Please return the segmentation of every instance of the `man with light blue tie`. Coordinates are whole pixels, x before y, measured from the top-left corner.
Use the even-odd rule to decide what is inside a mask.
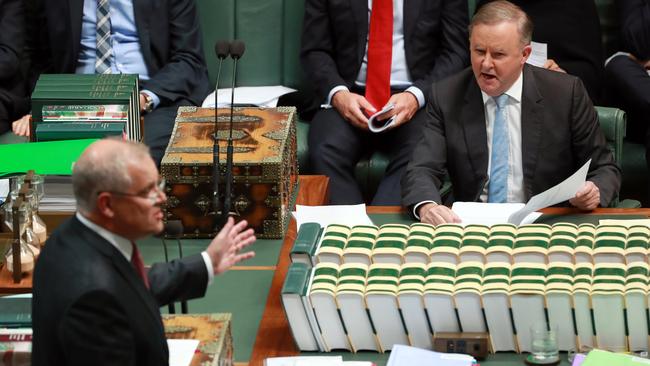
[[[448,207],[442,205],[439,189],[447,171],[453,184],[453,198],[458,201],[508,202],[523,202],[564,180],[590,159],[591,164],[585,185],[567,204],[586,210],[608,205],[617,195],[620,185],[620,172],[599,126],[597,114],[581,81],[576,77],[531,66],[525,63],[531,52],[532,22],[520,8],[506,1],[496,1],[481,7],[470,22],[470,45],[471,67],[433,85],[427,108],[428,119],[402,181],[402,202],[420,221],[435,224],[460,221]]]
[[[32,51],[33,84],[40,73],[130,73],[139,75],[141,92],[140,105],[144,118],[144,142],[149,146],[155,162],[159,164],[170,137],[178,107],[184,105],[199,105],[208,92],[209,87],[198,17],[194,0],[34,0],[38,33],[32,37],[35,41]]]

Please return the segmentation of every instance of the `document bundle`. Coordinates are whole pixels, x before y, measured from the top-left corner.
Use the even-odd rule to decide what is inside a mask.
[[[542,322],[557,329],[559,350],[579,349],[583,346],[602,349],[639,351],[648,350],[650,336],[648,308],[649,284],[648,243],[650,239],[650,227],[640,225],[632,226],[559,223],[554,225],[532,224],[517,226],[510,224],[460,226],[456,224],[431,225],[416,223],[409,226],[400,224],[346,226],[335,224],[323,228],[308,223],[301,225],[292,253],[292,262],[283,287],[282,298],[287,317],[298,347],[303,351],[358,350],[386,351],[399,344],[432,349],[435,332],[489,332],[492,352],[503,351],[529,352],[531,348],[530,328]]]

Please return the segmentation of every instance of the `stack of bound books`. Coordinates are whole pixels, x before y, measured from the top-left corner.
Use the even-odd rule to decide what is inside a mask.
[[[138,77],[134,74],[45,74],[40,76],[32,95],[32,135],[34,141],[63,140],[89,138],[99,138],[115,135],[130,140],[139,141],[141,137],[139,95]]]
[[[505,224],[491,226],[446,224],[435,227],[419,223],[411,225],[388,224],[380,227],[333,225],[324,228],[308,222],[301,226],[291,253],[292,262],[283,287],[282,298],[288,320],[298,347],[302,350],[329,351],[333,349],[385,351],[400,343],[431,350],[435,332],[489,332],[492,351],[531,352],[531,329],[540,322],[557,331],[559,350],[579,349],[584,346],[614,350],[646,351],[650,349],[649,284],[648,244],[650,240],[650,227],[559,223],[554,225],[534,224],[517,226]]]

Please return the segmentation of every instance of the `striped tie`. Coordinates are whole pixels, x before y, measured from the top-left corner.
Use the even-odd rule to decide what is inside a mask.
[[[96,16],[97,20],[96,25],[96,51],[95,72],[98,74],[102,74],[111,73],[110,58],[112,51],[110,40],[111,29],[110,14],[110,7],[109,0],[97,0],[97,5]]]
[[[507,183],[509,167],[509,148],[508,127],[505,114],[505,108],[508,96],[505,93],[494,98],[497,105],[492,135],[490,175],[488,186],[488,202],[502,203],[507,202]]]

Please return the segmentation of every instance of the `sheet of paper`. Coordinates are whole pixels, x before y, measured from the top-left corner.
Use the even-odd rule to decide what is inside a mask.
[[[403,345],[394,345],[387,363],[387,366],[401,366],[424,365],[449,366],[470,366],[475,362],[474,358],[468,355],[449,353],[441,353]]]
[[[0,179],[0,204],[4,202],[6,199],[9,193],[10,188],[9,179]]]
[[[496,224],[500,224],[508,222],[508,217],[523,208],[526,205],[522,203],[493,203],[471,202],[455,202],[452,206],[452,211],[456,213],[461,219],[461,225],[477,224],[490,226]],[[533,212],[524,218],[521,224],[531,223],[535,221],[538,217],[542,215],[540,212]]]
[[[591,158],[587,162],[572,175],[557,185],[547,190],[532,197],[524,207],[518,211],[514,213],[508,218],[508,222],[513,224],[518,225],[532,212],[566,201],[574,197],[577,192],[584,186],[589,169]]]
[[[393,125],[395,120],[395,116],[385,120],[378,120],[377,117],[395,108],[395,104],[389,103],[384,108],[370,116],[369,121],[368,119],[368,124],[370,131],[377,133],[381,132],[389,128]]]
[[[262,86],[258,87],[239,87],[235,88],[234,101],[235,104],[250,104],[262,107],[276,107],[278,99],[283,95],[296,91],[295,89],[290,88],[283,86]],[[218,96],[219,107],[230,106],[231,98],[231,88],[225,88],[223,89],[218,89]],[[202,104],[202,107],[213,108],[215,104],[214,95],[214,91],[206,97]]]
[[[292,213],[297,223],[298,229],[302,223],[309,222],[314,222],[319,223],[321,227],[325,227],[330,224],[341,224],[350,226],[359,225],[374,225],[366,212],[366,208],[365,204],[359,204],[357,205],[339,205],[317,206],[310,206],[296,205],[296,211]]]
[[[637,226],[646,226],[650,227],[650,219],[631,219],[627,220],[623,219],[602,219],[598,221],[600,225],[621,225],[626,227]]]
[[[169,357],[169,366],[189,366],[191,362],[197,347],[198,348],[199,340],[187,339],[168,339]]]
[[[527,60],[527,63],[534,66],[543,67],[548,58],[547,55],[547,43],[541,43],[532,41],[531,44],[532,50],[531,54]]]
[[[274,357],[265,359],[264,366],[301,366],[306,365],[329,366],[338,366],[343,365],[343,361],[341,356],[293,356],[291,357]]]

